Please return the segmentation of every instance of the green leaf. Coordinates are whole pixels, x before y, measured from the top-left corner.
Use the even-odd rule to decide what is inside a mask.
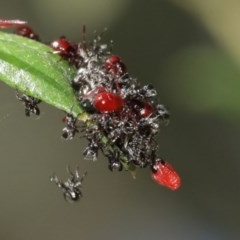
[[[52,53],[51,48],[41,43],[26,38],[11,34],[0,32],[0,80],[19,91],[27,94],[27,95],[35,97],[57,108],[72,114],[77,117],[82,111],[77,100],[70,84],[70,82],[76,74],[76,70],[72,67],[69,67],[68,63],[64,61],[57,55]]]

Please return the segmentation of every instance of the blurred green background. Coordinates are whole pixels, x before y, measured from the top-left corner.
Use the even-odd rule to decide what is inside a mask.
[[[86,144],[83,138],[67,142],[60,139],[63,113],[45,104],[40,105],[42,113],[39,119],[25,118],[23,105],[16,100],[14,91],[1,83],[0,98],[0,142],[1,146],[0,185],[1,192],[0,203],[0,240],[18,240],[83,239],[87,240],[102,239],[126,240],[165,239],[183,240],[190,239],[219,240],[240,239],[240,205],[240,165],[239,150],[240,130],[240,26],[240,2],[232,0],[224,1],[180,0],[151,0],[147,1],[127,0],[73,0],[65,1],[59,0],[23,1],[10,0],[1,2],[0,14],[1,18],[27,20],[44,41],[48,42],[64,34],[74,41],[79,41],[82,37],[81,33],[82,25],[86,23],[89,40],[94,30],[100,32],[107,26],[109,30],[104,36],[104,41],[114,40],[114,52],[124,60],[132,76],[136,76],[142,84],[153,83],[159,94],[160,102],[169,107],[172,119],[167,127],[163,126],[159,135],[160,155],[173,165],[182,178],[182,187],[176,192],[160,187],[151,180],[148,169],[138,170],[137,179],[133,180],[128,172],[109,172],[106,159],[100,157],[98,162],[83,161],[82,151]],[[68,162],[73,167],[79,164],[81,172],[88,170],[88,175],[84,181],[83,198],[78,204],[68,204],[64,201],[60,191],[49,181],[49,176],[54,172],[62,178],[68,177],[65,169]]]

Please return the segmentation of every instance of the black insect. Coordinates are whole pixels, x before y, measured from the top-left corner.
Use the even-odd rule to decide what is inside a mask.
[[[118,151],[113,151],[112,149],[108,148],[106,148],[104,154],[107,157],[108,161],[108,169],[111,171],[116,171],[114,170],[122,171],[123,167],[123,166],[120,159],[120,155]]]
[[[67,171],[70,175],[70,178],[69,178],[64,182],[61,180],[54,174],[50,177],[50,181],[53,182],[55,182],[58,187],[62,190],[63,194],[64,197],[67,202],[75,202],[81,199],[83,196],[81,189],[82,187],[82,183],[84,178],[87,174],[87,172],[85,172],[80,178],[79,172],[79,168],[77,167],[74,172],[71,171],[68,165],[67,167]]]
[[[42,101],[34,97],[26,95],[27,94],[21,94],[18,92],[17,91],[16,96],[19,101],[22,101],[25,107],[25,115],[29,117],[31,114],[40,115],[40,111],[38,107],[38,104]]]
[[[170,117],[170,115],[168,111],[165,106],[161,104],[157,104],[156,109],[157,113],[157,117],[158,116],[160,120],[168,121]]]
[[[62,138],[66,140],[72,140],[75,135],[75,134],[79,132],[78,127],[76,123],[77,123],[77,118],[74,118],[71,114],[67,114],[62,120],[64,122],[66,122],[67,126],[63,128],[62,133]]]

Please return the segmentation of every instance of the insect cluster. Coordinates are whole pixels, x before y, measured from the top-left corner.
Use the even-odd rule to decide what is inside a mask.
[[[87,138],[88,144],[83,153],[86,159],[97,160],[99,150],[108,160],[108,167],[111,171],[116,170],[120,171],[123,169],[133,171],[138,167],[141,168],[150,167],[151,171],[152,177],[156,182],[173,190],[177,189],[180,185],[180,179],[178,175],[169,164],[157,156],[158,146],[156,139],[156,135],[159,131],[159,126],[161,122],[167,122],[169,118],[169,114],[164,105],[160,104],[156,101],[157,92],[152,85],[140,86],[136,79],[130,76],[126,66],[122,59],[112,53],[112,45],[102,44],[100,35],[96,35],[93,41],[88,44],[85,40],[79,43],[73,43],[64,37],[54,40],[50,45],[54,54],[58,54],[61,58],[76,68],[76,74],[70,83],[81,106],[88,115],[88,120],[83,124],[81,123],[69,113],[63,118],[67,126],[63,128],[62,137],[67,140],[71,140],[76,134],[81,133]],[[16,27],[15,33],[24,37],[39,41],[38,35],[34,33],[27,23],[19,20],[0,20],[0,27],[8,27],[12,26]],[[18,95],[18,99],[24,102],[26,108],[25,112],[28,117],[32,113],[39,115],[40,112],[37,106],[39,101],[32,97]],[[68,189],[73,190],[71,183],[75,181],[74,175],[69,171],[72,177],[67,184],[62,184],[60,180],[56,177],[52,177],[52,181],[56,182],[59,187],[63,189],[64,194],[68,193]],[[73,199],[72,194],[68,195],[64,195]],[[85,34],[85,27],[82,32]],[[77,186],[82,184],[74,184]]]

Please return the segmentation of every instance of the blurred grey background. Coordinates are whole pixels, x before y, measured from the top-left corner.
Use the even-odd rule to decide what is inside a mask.
[[[160,101],[170,108],[171,118],[169,126],[163,126],[159,135],[160,155],[173,165],[182,178],[182,186],[176,193],[157,185],[151,179],[148,169],[138,170],[137,179],[133,180],[128,172],[110,172],[107,168],[107,161],[103,158],[93,162],[83,160],[82,151],[86,143],[83,138],[67,142],[60,139],[63,113],[45,104],[40,105],[42,114],[39,119],[24,117],[24,106],[16,100],[14,90],[1,83],[0,98],[0,187],[1,191],[0,204],[0,240],[20,240],[111,239],[120,240],[171,239],[184,240],[189,239],[220,240],[239,239],[240,207],[240,160],[239,156],[240,124],[240,26],[240,2],[232,0],[224,1],[178,0],[151,0],[147,1],[127,0],[70,0],[66,1],[48,0],[35,1],[25,0],[1,1],[0,18],[27,20],[46,43],[64,34],[74,41],[80,41],[82,25],[86,23],[89,40],[94,30],[100,32],[107,26],[109,30],[104,36],[105,41],[114,40],[114,52],[124,60],[131,75],[137,77],[142,84],[153,83],[159,94]],[[60,191],[49,180],[49,176],[54,172],[62,178],[67,178],[66,166],[69,162],[72,167],[79,165],[81,172],[88,170],[83,189],[84,198],[77,204],[69,204],[65,202]]]

